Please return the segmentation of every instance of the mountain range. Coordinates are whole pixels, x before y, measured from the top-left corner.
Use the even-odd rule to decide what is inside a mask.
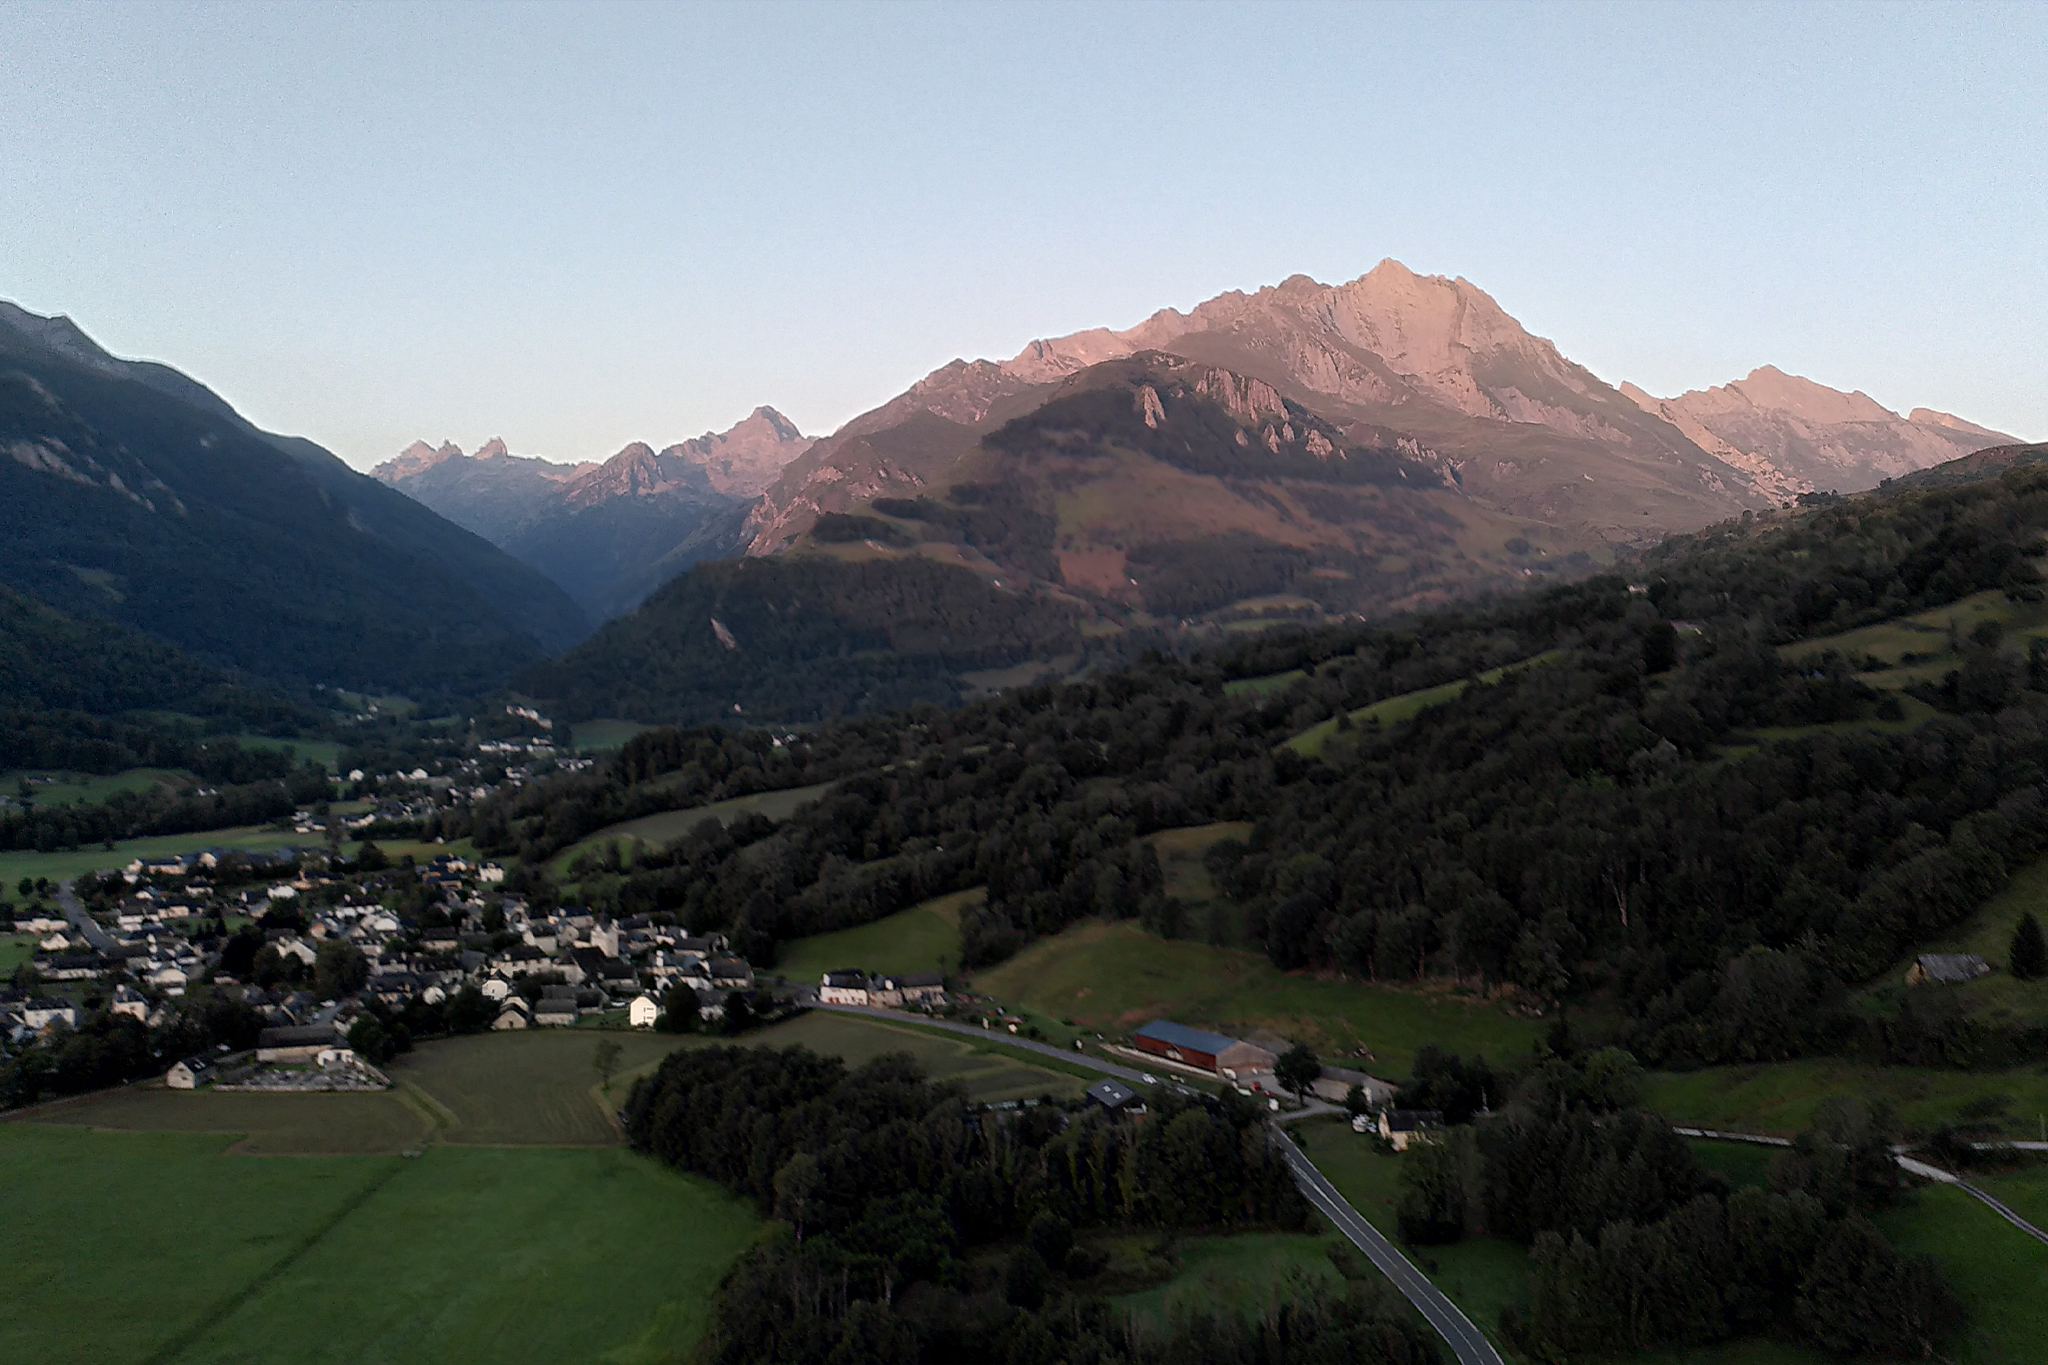
[[[43,317],[0,301],[0,558],[0,581],[71,617],[96,617],[172,642],[203,663],[293,682],[427,694],[475,691],[498,683],[509,671],[579,639],[590,628],[581,610],[549,579],[305,440],[261,432],[209,389],[165,365],[115,359],[66,317]]]
[[[469,456],[451,442],[436,448],[419,441],[372,471],[373,476],[496,544],[562,586],[595,618],[608,618],[630,609],[656,587],[703,559],[731,556],[741,549],[740,530],[751,503],[811,442],[787,418],[765,405],[725,432],[709,433],[656,451],[644,442],[632,442],[606,461],[569,464],[513,455],[495,438]]]

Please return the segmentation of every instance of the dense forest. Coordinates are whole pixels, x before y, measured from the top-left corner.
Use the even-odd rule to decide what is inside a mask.
[[[1371,1365],[1428,1365],[1440,1359],[1434,1340],[1380,1286],[1352,1282],[1339,1291],[1304,1282],[1259,1313],[1204,1313],[1149,1329],[1101,1301],[1109,1261],[1098,1234],[1137,1229],[1174,1233],[1305,1229],[1309,1212],[1253,1102],[1156,1090],[1142,1124],[1113,1118],[1087,1106],[1044,1101],[1004,1110],[968,1104],[959,1088],[929,1082],[907,1056],[882,1056],[856,1070],[803,1050],[726,1048],[679,1050],[633,1089],[624,1114],[633,1146],[745,1196],[780,1224],[744,1254],[717,1290],[702,1358],[723,1365],[897,1365],[945,1362],[1254,1365],[1356,1361]]]
[[[1867,1218],[1899,1198],[1904,1180],[1889,1147],[1895,1125],[1887,1113],[1854,1100],[1832,1100],[1817,1113],[1815,1126],[1775,1159],[1767,1187],[1735,1190],[1700,1167],[1689,1145],[1660,1118],[1636,1108],[1635,1063],[1625,1052],[1609,1049],[1578,1056],[1543,1055],[1517,1082],[1509,1102],[1474,1126],[1453,1127],[1443,1143],[1415,1146],[1403,1161],[1398,1215],[1403,1237],[1416,1245],[1443,1244],[1484,1230],[1529,1247],[1531,1310],[1526,1319],[1511,1308],[1502,1315],[1502,1334],[1541,1360],[1704,1344],[1764,1331],[1793,1336],[1842,1355],[1924,1357],[1960,1321],[1963,1309],[1930,1260],[1903,1257]],[[1403,1101],[1426,1099],[1484,1066],[1436,1056],[1427,1077]]]
[[[960,964],[981,966],[1084,916],[1137,917],[1164,933],[1182,929],[1145,835],[1220,820],[1252,821],[1250,837],[1213,848],[1209,865],[1274,963],[1384,979],[1440,977],[1511,989],[1540,1004],[1604,995],[1623,1005],[1630,1049],[1656,1065],[1766,1059],[1831,1048],[1926,1064],[1972,1065],[2048,1053],[2048,1037],[1905,1008],[1889,1019],[1846,1010],[1845,991],[1964,917],[2040,850],[2048,737],[2048,659],[2010,647],[1995,630],[1956,642],[1958,666],[1905,692],[1938,712],[1917,729],[1897,723],[1899,696],[1861,681],[1870,659],[1785,657],[1777,647],[1992,590],[2024,608],[2039,600],[2040,528],[2048,524],[2048,472],[2026,469],[1967,485],[1854,499],[1730,525],[1670,544],[1619,574],[1375,624],[1269,633],[1218,657],[1149,659],[1073,683],[1027,687],[952,711],[930,706],[782,735],[654,732],[603,768],[492,800],[442,829],[533,863],[613,819],[770,788],[834,784],[789,821],[708,825],[630,860],[597,890],[623,910],[672,910],[694,930],[721,929],[764,967],[783,940],[875,919],[940,892],[986,886],[988,898],[963,918]],[[1349,724],[1356,707],[1530,660],[1398,725]],[[1336,715],[1321,749],[1302,753],[1283,741]],[[1292,671],[1300,678],[1246,694],[1228,681]]]

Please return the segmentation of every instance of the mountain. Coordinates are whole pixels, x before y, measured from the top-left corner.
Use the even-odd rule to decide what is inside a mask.
[[[1972,481],[1993,473],[2048,463],[2048,443],[2012,444],[1986,448],[1943,464],[1918,471],[1890,482],[1890,487],[1905,488],[1915,487],[1928,488],[1949,486]]]
[[[1857,491],[1995,445],[2012,445],[2017,438],[1972,424],[1952,415],[1918,407],[1902,418],[1859,391],[1845,393],[1767,365],[1730,384],[1659,400],[1628,383],[1621,390],[1644,410],[1672,424],[1700,446],[1727,461],[1754,470],[1775,489],[1792,494],[1818,490]]]
[[[70,615],[104,617],[178,645],[201,661],[269,677],[424,694],[489,688],[518,666],[580,638],[589,628],[576,604],[539,574],[412,500],[355,471],[313,442],[261,432],[203,385],[163,365],[114,359],[65,317],[46,318],[0,302],[0,453],[0,538],[8,547],[0,580]]]
[[[433,509],[442,516],[500,546],[566,484],[598,467],[595,462],[567,465],[538,458],[513,456],[501,439],[492,438],[471,457],[450,441],[437,448],[417,441],[397,457],[373,469],[372,476]]]
[[[496,440],[469,457],[450,443],[436,449],[418,441],[372,475],[485,537],[559,584],[596,617],[605,618],[629,609],[660,584],[699,560],[738,552],[740,527],[751,501],[812,443],[787,418],[765,405],[728,430],[655,449],[635,441],[603,463],[567,465],[512,455]]]

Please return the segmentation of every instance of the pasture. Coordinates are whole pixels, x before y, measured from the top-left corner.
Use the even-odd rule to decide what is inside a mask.
[[[442,1124],[440,1141],[463,1146],[611,1146],[622,1141],[601,1097],[593,1060],[598,1040],[607,1038],[620,1044],[619,1076],[651,1064],[688,1039],[689,1035],[540,1029],[475,1035],[429,1042],[395,1059],[385,1068],[397,1084],[424,1096]],[[625,1084],[614,1078],[612,1109],[624,1100]]]
[[[1349,718],[1353,725],[1374,724],[1388,726],[1411,720],[1425,709],[1454,700],[1475,682],[1486,687],[1496,684],[1510,672],[1550,662],[1560,656],[1561,651],[1552,650],[1463,679],[1386,698],[1351,712]],[[1284,746],[1306,757],[1317,756],[1337,730],[1337,722],[1333,717],[1283,742]]]
[[[623,1151],[498,1151],[434,1148],[418,1159],[356,1156],[255,1160],[227,1155],[222,1137],[187,1134],[96,1133],[14,1122],[0,1126],[0,1162],[15,1214],[8,1297],[14,1310],[0,1315],[0,1358],[55,1365],[387,1361],[550,1365],[561,1359],[648,1363],[684,1355],[704,1327],[710,1288],[759,1224],[750,1209],[712,1186]]]
[[[609,752],[622,748],[626,742],[638,734],[655,727],[632,721],[617,719],[597,719],[575,723],[571,728],[570,747],[584,752]]]
[[[815,984],[823,972],[850,967],[879,972],[945,971],[959,964],[959,921],[962,908],[983,898],[985,891],[974,889],[939,897],[863,926],[793,940],[783,945],[774,970],[789,981]]]
[[[1833,1095],[1853,1094],[1890,1103],[1910,1130],[1928,1134],[1945,1125],[1963,1123],[1982,1128],[2004,1128],[2013,1136],[2033,1137],[2041,1114],[2048,1113],[2048,1076],[2037,1067],[1977,1072],[1874,1065],[1823,1058],[1779,1063],[1709,1068],[1687,1073],[1650,1073],[1644,1085],[1644,1104],[1677,1124],[1791,1135],[1808,1126],[1819,1103]]]
[[[787,819],[799,807],[823,794],[831,784],[816,785],[750,795],[686,809],[660,812],[606,827],[563,849],[548,865],[549,874],[559,879],[567,875],[569,866],[584,853],[598,848],[622,845],[629,850],[643,844],[661,847],[689,832],[706,818],[729,824],[743,814],[756,813],[776,822]]]
[[[985,1102],[1034,1097],[1049,1093],[1058,1096],[1076,1095],[1093,1079],[1052,1069],[1024,1059],[1029,1054],[955,1034],[858,1016],[815,1011],[741,1040],[751,1045],[783,1047],[800,1044],[822,1054],[841,1056],[852,1068],[885,1053],[908,1052],[933,1079],[963,1084],[971,1100]]]
[[[1916,951],[1976,953],[1994,967],[1993,973],[1973,981],[1939,989],[1959,1010],[1993,1027],[2027,1026],[2048,1022],[2048,980],[2021,981],[2006,970],[2012,935],[2021,915],[2030,912],[2048,926],[2048,857],[2017,870],[2002,890],[1988,900],[1974,916],[1948,933],[1918,947]],[[1859,994],[1863,1002],[1888,1014],[1894,1012],[1908,989],[1902,980],[1913,959],[1909,954]]]
[[[22,785],[27,784],[37,807],[54,807],[98,803],[119,792],[146,792],[161,786],[192,782],[191,774],[179,770],[158,768],[135,768],[108,776],[47,769],[16,769],[0,772],[0,794],[15,800]]]
[[[47,1106],[20,1120],[46,1126],[90,1129],[102,1133],[178,1133],[240,1139],[227,1149],[236,1155],[355,1155],[394,1154],[417,1147],[430,1138],[434,1127],[425,1110],[396,1093],[272,1094],[171,1090],[150,1082]]]
[[[0,852],[0,884],[10,888],[24,876],[62,881],[84,873],[122,867],[137,857],[157,857],[194,852],[214,847],[258,851],[287,847],[312,847],[322,845],[321,836],[281,831],[259,826],[246,826],[177,835],[153,836],[116,842],[111,850],[96,845],[75,850],[44,853],[29,851]]]
[[[1497,1062],[1524,1056],[1546,1026],[1474,995],[1416,987],[1378,986],[1356,981],[1279,972],[1262,954],[1152,936],[1133,922],[1089,920],[1031,944],[1009,961],[974,976],[973,987],[1003,1003],[1106,1032],[1124,1031],[1158,1017],[1239,1034],[1264,1029],[1306,1041],[1335,1064],[1362,1046],[1372,1054],[1362,1065],[1378,1074],[1403,1076],[1417,1048],[1433,1041],[1461,1054],[1483,1053]]]

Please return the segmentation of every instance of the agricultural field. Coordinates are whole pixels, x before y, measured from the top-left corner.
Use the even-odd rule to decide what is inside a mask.
[[[0,772],[0,795],[15,800],[22,785],[27,784],[38,807],[53,807],[100,803],[119,792],[146,792],[161,786],[191,783],[192,775],[180,770],[153,768],[137,768],[110,775],[98,775],[46,769],[17,769]]]
[[[617,719],[599,719],[575,723],[571,728],[570,748],[594,753],[615,751],[636,735],[655,727],[633,721]]]
[[[1829,1096],[1851,1094],[1890,1103],[1910,1130],[1926,1133],[1963,1121],[1980,1128],[2004,1128],[2012,1136],[2033,1136],[2041,1114],[2048,1114],[2048,1074],[2038,1067],[1979,1072],[1873,1065],[1833,1059],[1808,1059],[1793,1062],[1710,1068],[1684,1073],[1652,1073],[1645,1079],[1644,1104],[1676,1123],[1791,1136],[1808,1125],[1817,1106]]]
[[[1224,693],[1229,696],[1266,696],[1283,690],[1305,677],[1306,673],[1300,668],[1279,673],[1232,680],[1224,684]]]
[[[804,1045],[819,1053],[842,1056],[853,1067],[888,1052],[908,1052],[933,1079],[962,1083],[973,1101],[990,1101],[1034,1097],[1049,1093],[1057,1096],[1078,1095],[1090,1080],[1023,1059],[1026,1054],[955,1034],[862,1017],[816,1011],[745,1038],[748,1045],[773,1046]]]
[[[11,887],[23,877],[66,880],[86,872],[122,867],[137,857],[157,857],[218,847],[255,851],[318,845],[320,837],[252,825],[177,835],[153,836],[116,842],[110,851],[97,845],[72,851],[43,853],[28,851],[0,852],[0,885]]]
[[[1141,1319],[1164,1325],[1178,1315],[1234,1306],[1251,1316],[1284,1296],[1298,1276],[1338,1284],[1341,1279],[1327,1252],[1334,1239],[1334,1233],[1248,1233],[1180,1239],[1171,1244],[1172,1278],[1142,1290],[1113,1296],[1110,1301]],[[1122,1264],[1158,1259],[1150,1255],[1160,1239],[1156,1234],[1114,1238],[1111,1263],[1104,1274],[1114,1277]]]
[[[710,1287],[759,1226],[751,1210],[716,1188],[621,1150],[549,1152],[431,1148],[421,1157],[305,1157],[263,1160],[228,1155],[219,1135],[85,1132],[35,1124],[0,1124],[0,1165],[14,1210],[9,1298],[21,1310],[0,1314],[0,1358],[60,1365],[195,1362],[492,1361],[498,1365],[540,1365],[566,1359],[635,1362],[673,1359],[702,1332]]]
[[[425,1108],[398,1093],[270,1094],[171,1090],[151,1082],[41,1107],[16,1123],[87,1129],[101,1133],[178,1133],[236,1139],[226,1150],[235,1155],[272,1156],[390,1155],[419,1147],[430,1138],[434,1127]]]
[[[1484,686],[1494,685],[1509,672],[1542,664],[1557,658],[1561,652],[1553,650],[1513,663],[1479,673],[1472,679],[1462,679],[1384,699],[1349,713],[1352,725],[1376,724],[1388,727],[1412,719],[1424,709],[1453,700],[1475,681]],[[1305,757],[1316,757],[1338,729],[1335,718],[1323,722],[1286,741],[1284,745]]]
[[[441,1123],[440,1141],[463,1146],[610,1146],[622,1140],[607,1111],[623,1103],[626,1081],[615,1078],[610,1106],[603,1103],[593,1062],[599,1036],[588,1030],[531,1030],[473,1035],[428,1043],[389,1062],[386,1070],[401,1087],[422,1095]],[[660,1060],[688,1037],[647,1032],[617,1032],[600,1035],[621,1045],[619,1077]]]
[[[2021,981],[2006,969],[2012,934],[2022,914],[2029,912],[2048,927],[2048,857],[2016,871],[2008,884],[1964,924],[1920,947],[1917,951],[1976,953],[1995,968],[1991,974],[1966,983],[1938,988],[1963,1012],[1994,1027],[2022,1026],[2048,1022],[2048,980]],[[1858,996],[1871,1009],[1894,1014],[1907,989],[1903,978],[1913,959],[1908,955]]]
[[[549,864],[549,874],[559,879],[567,874],[568,867],[583,853],[601,847],[623,845],[629,850],[642,844],[660,847],[683,835],[709,817],[727,825],[742,814],[757,813],[777,822],[788,818],[797,808],[821,795],[830,784],[817,785],[756,794],[687,809],[660,812],[604,828],[561,851]]]
[[[0,977],[10,976],[16,968],[32,959],[38,940],[34,935],[18,934],[0,936]],[[3,894],[12,894],[10,887]]]
[[[795,940],[783,945],[774,971],[789,981],[815,984],[823,972],[850,967],[889,973],[949,970],[959,963],[959,920],[962,907],[979,901],[986,892],[976,889],[936,898],[869,924]]]
[[[337,741],[312,738],[280,738],[249,733],[228,736],[249,750],[291,750],[299,762],[314,761],[330,772],[337,771],[342,745]]]
[[[1102,1031],[1125,1030],[1157,1017],[1238,1034],[1264,1029],[1306,1041],[1334,1064],[1361,1047],[1371,1050],[1365,1068],[1394,1077],[1404,1075],[1418,1046],[1433,1041],[1461,1054],[1482,1053],[1499,1063],[1524,1055],[1546,1025],[1469,994],[1282,973],[1262,955],[1189,941],[1157,939],[1132,922],[1089,920],[1032,944],[1008,961],[973,977],[972,987],[1007,1005]]]

